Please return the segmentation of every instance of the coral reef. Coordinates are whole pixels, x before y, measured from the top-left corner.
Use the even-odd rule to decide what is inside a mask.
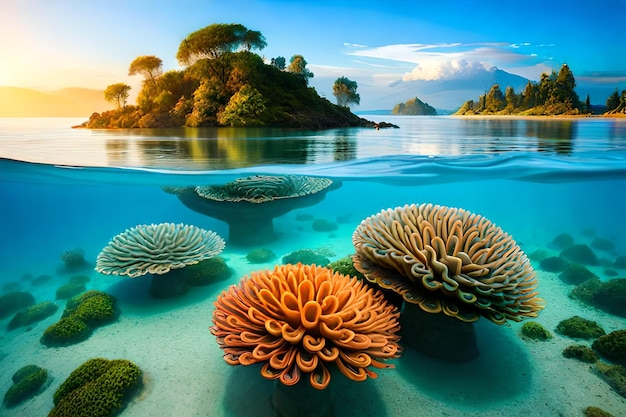
[[[7,317],[21,309],[35,304],[35,299],[33,295],[26,292],[16,291],[0,296],[0,320]]]
[[[564,357],[576,359],[582,362],[589,363],[593,363],[598,362],[599,358],[595,351],[587,346],[583,345],[570,345],[564,349],[562,353]]]
[[[577,263],[586,265],[590,265],[594,266],[599,264],[599,261],[593,250],[586,245],[582,244],[574,244],[564,249],[560,254],[561,257],[573,263]]]
[[[336,222],[325,219],[317,219],[313,221],[312,226],[313,230],[319,232],[329,232],[334,231],[338,229],[338,225]]]
[[[378,360],[398,357],[402,348],[398,345],[399,315],[396,308],[385,301],[383,295],[354,278],[314,265],[276,265],[274,270],[260,271],[243,278],[238,286],[232,286],[218,297],[213,315],[213,325],[210,329],[224,353],[224,360],[231,365],[262,363],[261,376],[292,386],[298,383],[303,375],[308,375],[309,384],[319,390],[326,388],[331,380],[329,365],[333,364],[348,378],[359,382],[376,375],[369,367],[384,368],[393,366]]]
[[[571,338],[594,339],[606,334],[604,330],[597,322],[577,316],[574,316],[559,322],[556,328],[556,332],[560,334]]]
[[[84,257],[84,250],[80,248],[75,248],[77,249],[72,249],[65,252],[60,257],[64,265],[65,271],[76,271],[85,268],[89,266]]]
[[[5,394],[3,402],[8,407],[12,407],[36,395],[46,383],[48,379],[48,371],[35,365],[26,365],[18,370],[12,377],[13,385],[11,385]]]
[[[617,278],[604,282],[597,278],[592,278],[573,288],[569,295],[572,298],[577,299],[588,305],[595,307],[609,313],[622,317],[626,317],[626,278]]]
[[[220,257],[214,257],[200,262],[197,264],[188,266],[175,272],[179,272],[185,276],[185,282],[190,286],[204,286],[227,279],[232,275],[232,271],[228,266],[225,260]]]
[[[549,330],[539,323],[534,321],[526,321],[522,326],[520,331],[523,338],[528,340],[541,341],[546,341],[553,338],[553,336]]]
[[[563,271],[568,267],[568,262],[560,257],[556,256],[551,256],[546,258],[545,258],[540,261],[540,268],[545,271],[550,272],[554,272],[554,273]]]
[[[60,320],[47,328],[40,340],[42,344],[51,347],[65,346],[83,341],[89,337],[95,328],[108,324],[114,321],[118,318],[119,314],[114,297],[103,292],[92,290],[72,298],[67,301],[66,307]]]
[[[592,348],[605,358],[622,365],[626,367],[626,329],[622,330],[617,330],[601,336],[596,339],[592,344]]]
[[[578,285],[591,278],[598,277],[582,264],[571,263],[559,274],[559,278],[564,282],[568,284],[574,285]]]
[[[85,291],[86,291],[86,287],[84,283],[77,283],[69,282],[59,287],[56,291],[56,299],[61,300],[68,299],[77,295]]]
[[[25,308],[18,311],[9,322],[7,326],[8,331],[21,327],[30,325],[43,320],[52,315],[58,310],[58,306],[54,303],[50,301],[46,301]]]
[[[309,249],[303,249],[301,250],[297,250],[286,255],[282,259],[282,264],[295,264],[300,263],[309,265],[314,264],[320,266],[326,266],[331,262],[327,257],[320,254],[316,251]]]
[[[57,390],[53,398],[54,406],[47,417],[91,416],[96,417],[113,416],[118,415],[124,408],[131,397],[141,387],[142,379],[142,371],[136,364],[124,359],[111,360],[96,358],[87,361],[73,371]]]
[[[260,248],[256,248],[248,252],[246,256],[247,261],[252,264],[265,263],[270,261],[276,258],[276,254],[271,250],[267,248],[262,247]]]

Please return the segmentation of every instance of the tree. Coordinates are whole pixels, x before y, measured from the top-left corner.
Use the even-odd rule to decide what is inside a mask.
[[[620,98],[617,87],[614,92],[609,96],[606,102],[607,110],[609,112],[619,107],[620,103]]]
[[[349,103],[353,103],[357,105],[360,103],[360,95],[356,91],[358,87],[357,82],[351,80],[344,76],[337,78],[333,85],[333,95],[336,97],[338,105],[344,107],[349,107]]]
[[[592,112],[591,110],[590,97],[588,94],[585,101],[585,111],[587,114],[591,114]]]
[[[522,99],[522,108],[525,110],[530,109],[536,106],[537,102],[537,97],[538,93],[536,85],[529,80],[522,94],[523,98]]]
[[[162,60],[155,56],[139,56],[132,61],[129,67],[129,75],[132,76],[138,74],[143,75],[146,81],[150,81],[154,88],[156,89],[156,78],[162,74]]]
[[[128,85],[123,83],[117,83],[108,86],[104,92],[104,97],[106,101],[116,104],[118,110],[120,110],[126,106],[126,102],[129,96],[129,92],[132,88]]]
[[[506,105],[505,109],[508,113],[513,114],[517,106],[517,96],[515,92],[513,87],[509,86],[507,86],[505,90],[505,99]]]
[[[286,67],[286,60],[284,57],[280,56],[279,56],[275,58],[271,58],[271,65],[272,65],[281,70],[284,70]]]
[[[306,69],[307,62],[302,55],[293,55],[290,60],[290,64],[287,68],[287,71],[299,75],[304,79],[306,84],[308,85],[309,79],[314,77],[314,75],[307,67]]]
[[[485,107],[484,111],[494,113],[498,112],[504,109],[506,105],[505,98],[498,84],[494,84],[491,88],[487,95],[485,99]]]
[[[233,52],[240,48],[249,51],[253,49],[263,49],[267,44],[261,32],[248,30],[245,26],[238,24],[212,24],[189,35],[181,42],[176,57],[179,63],[186,65],[190,65],[201,59],[214,59],[226,53]]]
[[[248,85],[243,85],[239,91],[232,96],[223,112],[218,117],[219,124],[230,126],[259,126],[264,124],[261,119],[261,115],[266,111],[266,101],[258,90]]]

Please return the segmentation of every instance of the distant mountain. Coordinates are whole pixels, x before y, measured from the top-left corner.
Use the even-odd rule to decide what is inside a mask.
[[[100,112],[113,108],[112,104],[105,101],[103,97],[103,91],[83,88],[67,88],[50,92],[44,92],[26,88],[0,86],[0,117],[88,117],[94,112]]]
[[[403,115],[437,115],[437,110],[428,104],[423,102],[417,97],[410,99],[404,103],[399,103],[393,107],[392,114]]]

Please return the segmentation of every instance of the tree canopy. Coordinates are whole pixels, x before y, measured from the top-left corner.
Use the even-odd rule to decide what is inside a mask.
[[[156,78],[160,76],[162,72],[162,60],[155,56],[139,56],[132,61],[129,67],[129,74],[130,76],[138,74],[143,75],[146,81],[150,81],[155,87],[156,83]]]
[[[117,83],[108,86],[104,92],[104,97],[106,101],[114,103],[119,110],[126,106],[126,102],[129,96],[130,86],[124,83]]]
[[[307,62],[302,55],[293,55],[290,60],[290,65],[287,67],[287,71],[298,75],[302,77],[305,81],[308,86],[309,78],[314,78],[314,74],[307,68],[306,69]]]
[[[357,105],[360,103],[360,95],[356,92],[358,85],[356,81],[351,80],[344,76],[337,78],[333,85],[333,94],[337,100],[337,105],[344,107],[349,107],[349,103],[353,103]]]

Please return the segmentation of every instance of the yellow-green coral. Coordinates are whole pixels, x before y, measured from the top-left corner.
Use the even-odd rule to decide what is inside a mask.
[[[557,323],[556,332],[562,335],[573,338],[594,339],[605,334],[604,329],[596,322],[578,316],[574,316]]]
[[[27,365],[19,370],[13,375],[12,379],[14,383],[5,393],[3,402],[9,407],[14,406],[35,395],[45,383],[48,378],[48,371],[35,365]]]
[[[50,301],[46,301],[23,309],[17,312],[10,321],[7,327],[9,331],[17,328],[29,325],[40,321],[54,314],[58,310],[58,306],[54,303]]]
[[[521,333],[523,338],[538,341],[545,341],[550,339],[554,336],[543,326],[539,322],[529,321],[523,324],[521,328]]]
[[[54,394],[53,399],[55,405],[47,417],[107,417],[117,415],[124,407],[127,401],[141,384],[142,370],[135,364],[125,359],[111,360],[96,358],[87,361],[73,371]]]

